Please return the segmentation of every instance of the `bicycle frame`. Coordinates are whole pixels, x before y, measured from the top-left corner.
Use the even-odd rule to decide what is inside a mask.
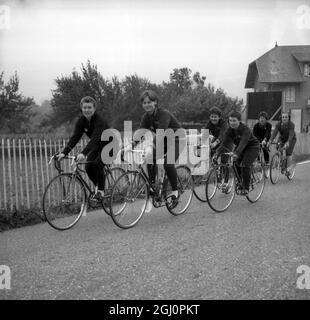
[[[228,155],[229,157],[227,164],[221,164],[222,168],[224,166],[228,168],[232,168],[235,176],[237,180],[236,187],[236,194],[240,195],[237,187],[241,187],[243,185],[243,181],[241,176],[240,175],[238,171],[236,162],[234,159],[233,153],[229,152],[230,153],[223,153],[223,155]],[[239,167],[242,168],[242,166]],[[252,176],[252,171],[251,174]],[[252,166],[251,167],[252,169]]]
[[[152,183],[152,182],[146,173],[141,163],[138,168],[139,169],[132,170],[130,169],[126,172],[137,173],[134,178],[133,182],[131,184],[131,189],[129,190],[129,194],[131,194],[134,184],[135,186],[136,179],[139,174],[141,174],[146,181],[150,190],[153,192],[156,202],[155,206],[157,207],[164,206],[166,200],[161,198],[163,197],[162,196],[163,186],[166,185],[167,178],[166,171],[163,179],[160,183],[159,188],[156,187],[158,183]],[[140,190],[138,190],[135,195],[136,198],[140,191]]]
[[[87,161],[75,162],[76,158],[75,156],[67,156],[62,159],[71,159],[71,166],[73,166],[73,170],[72,174],[74,178],[78,178],[89,193],[90,194],[93,192],[90,185],[87,183],[81,174],[81,172],[86,172],[79,167],[79,166],[84,164],[93,163],[96,161]],[[49,164],[53,159],[54,161],[54,165],[56,169],[60,175],[64,173],[60,166],[60,161],[54,156],[51,158]],[[108,168],[107,170],[107,165],[104,165],[103,168],[106,177],[110,172]],[[108,195],[104,195],[103,198],[109,197],[108,196]]]

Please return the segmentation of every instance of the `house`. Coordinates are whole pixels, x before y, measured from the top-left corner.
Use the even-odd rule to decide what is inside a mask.
[[[276,44],[274,48],[267,52],[263,55],[249,64],[245,85],[245,89],[254,89],[254,92],[281,92],[282,98],[281,104],[282,110],[291,112],[291,119],[295,124],[296,132],[310,131],[310,45],[286,46],[279,46]]]

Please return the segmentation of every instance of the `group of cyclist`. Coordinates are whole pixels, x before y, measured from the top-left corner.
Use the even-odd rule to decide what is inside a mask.
[[[268,146],[275,138],[278,133],[281,146],[285,147],[289,162],[296,142],[296,137],[293,124],[289,118],[289,113],[283,111],[281,118],[271,136],[272,125],[268,122],[268,116],[266,112],[261,112],[257,123],[252,130],[248,126],[241,122],[241,113],[233,110],[229,113],[227,122],[223,117],[219,108],[213,107],[210,111],[210,118],[205,127],[212,137],[210,148],[211,156],[216,155],[224,162],[229,159],[222,154],[231,151],[236,161],[238,171],[244,183],[239,193],[246,196],[249,192],[251,169],[252,164],[259,157],[260,143],[263,148],[265,161],[269,162]],[[89,161],[85,168],[90,179],[96,187],[96,194],[98,198],[103,197],[104,193],[105,178],[101,169],[103,165],[101,158],[101,151],[108,142],[101,141],[101,133],[110,126],[96,111],[97,104],[94,98],[88,96],[83,98],[79,104],[83,115],[76,121],[74,132],[66,146],[58,155],[59,160],[65,157],[74,147],[85,133],[90,139],[87,145],[77,156],[77,161],[85,160]],[[140,123],[140,129],[147,129],[154,133],[159,129],[171,129],[175,131],[181,128],[181,124],[172,113],[159,105],[158,95],[153,90],[145,90],[141,95],[140,99],[141,105],[145,112]],[[167,161],[167,155],[169,148],[174,148],[176,162],[179,156],[179,140],[175,139],[173,146],[165,140],[159,143],[164,143],[164,168],[171,186],[172,190],[170,195],[173,201],[177,202],[179,197],[177,185],[177,175],[175,165]],[[150,180],[154,180],[156,175],[156,164],[149,164],[147,167]],[[154,143],[153,150],[148,147],[146,157],[151,154],[156,155]],[[152,207],[152,202],[148,201],[145,211],[150,211]]]

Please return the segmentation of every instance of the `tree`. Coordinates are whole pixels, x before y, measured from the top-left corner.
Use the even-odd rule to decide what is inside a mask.
[[[33,114],[31,111],[31,107],[34,103],[33,98],[25,97],[19,92],[19,80],[18,76],[16,72],[9,80],[5,85],[3,78],[5,73],[1,72],[0,75],[0,127],[2,132],[9,133],[23,133],[28,131],[29,129],[28,125],[29,119]]]

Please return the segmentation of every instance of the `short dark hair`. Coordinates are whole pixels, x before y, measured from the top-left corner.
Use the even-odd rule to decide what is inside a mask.
[[[290,111],[282,111],[281,115],[281,119],[282,119],[282,115],[285,114],[289,115],[288,116],[288,119],[291,120],[291,116]]]
[[[82,98],[80,102],[80,107],[82,107],[83,103],[92,103],[95,109],[97,107],[97,103],[95,99],[90,96],[86,96]]]
[[[268,120],[268,116],[267,112],[263,111],[259,113],[259,118],[262,117],[263,117],[267,120]]]
[[[222,116],[222,112],[221,111],[218,107],[215,106],[211,108],[210,111],[210,115],[213,114],[215,114],[219,116],[220,117]]]
[[[241,113],[235,110],[233,110],[229,113],[229,117],[233,117],[239,119],[237,120],[241,121]]]
[[[143,91],[140,97],[140,101],[142,104],[144,100],[147,96],[151,101],[157,102],[156,103],[158,106],[159,99],[157,94],[152,90],[147,90]]]

